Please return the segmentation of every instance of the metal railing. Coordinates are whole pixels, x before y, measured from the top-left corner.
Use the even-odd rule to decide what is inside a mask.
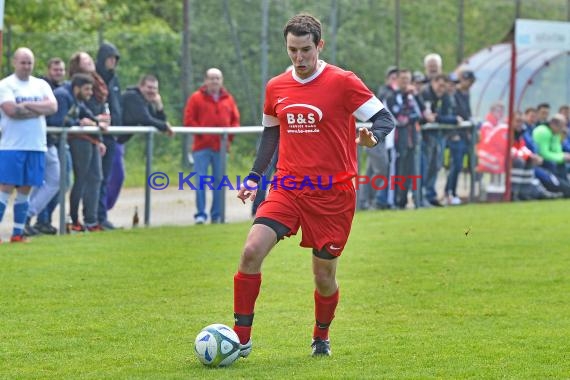
[[[66,204],[65,200],[66,194],[66,172],[67,162],[66,147],[68,135],[73,134],[97,134],[102,133],[98,127],[87,127],[75,126],[73,127],[47,127],[48,133],[59,135],[59,155],[61,172],[60,185],[59,200],[59,231],[62,235],[66,230]],[[144,224],[149,227],[151,218],[151,189],[147,181],[152,172],[154,141],[154,134],[162,132],[153,127],[141,126],[114,126],[108,128],[107,134],[144,134],[146,137],[145,156],[146,154],[145,167]],[[175,133],[180,135],[191,134],[210,134],[221,135],[221,147],[227,146],[229,135],[260,133],[264,130],[262,126],[218,127],[171,127]],[[421,130],[437,130],[442,137],[445,131],[457,129],[468,129],[472,131],[472,137],[468,148],[471,181],[470,186],[469,200],[473,202],[475,182],[475,157],[474,150],[476,126],[468,122],[464,122],[459,125],[448,125],[432,123],[423,125]],[[227,160],[227,149],[220,149],[220,173],[226,176]],[[220,190],[222,194],[221,199],[221,222],[225,223],[225,188],[223,185]],[[416,154],[416,166],[418,173],[421,169],[421,138],[418,138],[418,144]],[[422,190],[421,178],[416,195],[421,205]],[[357,127],[370,127],[371,123],[357,123]]]
[[[147,126],[113,126],[108,128],[107,134],[143,134],[146,136],[145,153],[145,183],[144,224],[149,227],[151,216],[151,189],[147,182],[152,172],[153,153],[154,145],[154,134],[162,132],[153,127]],[[71,127],[47,127],[48,133],[59,135],[59,145],[60,175],[60,190],[66,189],[66,176],[62,173],[66,173],[67,162],[66,147],[68,135],[73,134],[98,134],[102,131],[97,127],[88,127],[75,126]],[[230,135],[261,133],[264,127],[258,126],[240,126],[239,128],[233,127],[171,127],[176,134],[210,134],[221,135],[221,146],[226,147]],[[66,217],[67,219],[65,196],[66,198],[66,191],[59,191],[59,233],[64,234],[66,230]],[[227,154],[227,149],[220,149],[220,173],[226,174]],[[225,223],[225,187],[221,186],[221,222]]]

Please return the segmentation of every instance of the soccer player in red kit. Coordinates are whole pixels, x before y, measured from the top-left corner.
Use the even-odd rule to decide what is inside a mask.
[[[234,328],[241,341],[241,357],[249,356],[252,348],[251,331],[254,314],[254,305],[260,289],[262,262],[276,243],[285,237],[293,235],[302,227],[301,247],[312,248],[313,273],[316,288],[314,292],[316,322],[313,331],[312,356],[330,355],[329,329],[339,300],[339,290],[335,275],[338,260],[348,239],[355,210],[355,192],[352,182],[346,180],[357,175],[357,144],[371,148],[384,139],[395,126],[393,118],[383,105],[354,73],[341,69],[318,59],[325,43],[321,38],[321,23],[309,14],[300,14],[290,19],[283,30],[287,51],[295,69],[277,76],[270,80],[266,88],[263,121],[264,130],[253,168],[248,177],[246,187],[239,190],[238,197],[244,202],[255,198],[257,186],[277,147],[279,151],[276,176],[278,180],[273,185],[266,200],[260,205],[244,246],[237,272],[234,277]],[[373,123],[371,128],[355,129],[355,118]]]

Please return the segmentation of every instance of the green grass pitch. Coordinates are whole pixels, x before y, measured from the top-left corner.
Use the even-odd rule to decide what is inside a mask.
[[[193,340],[201,328],[211,323],[232,324],[233,277],[249,223],[140,229],[58,237],[37,238],[30,244],[0,244],[0,379],[293,379],[529,379],[570,378],[570,201],[479,205],[400,212],[368,212],[356,214],[350,241],[339,263],[338,277],[341,289],[341,300],[331,330],[333,357],[318,359],[310,357],[310,342],[313,320],[313,289],[309,250],[298,247],[299,236],[280,243],[264,263],[262,290],[257,303],[252,356],[224,369],[207,369],[193,355]]]

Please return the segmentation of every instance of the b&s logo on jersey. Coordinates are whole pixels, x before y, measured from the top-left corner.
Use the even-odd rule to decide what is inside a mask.
[[[298,103],[294,104],[288,105],[281,110],[285,113],[288,126],[288,133],[300,134],[311,133],[320,133],[317,123],[322,120],[323,114],[319,108],[315,106],[307,104]]]

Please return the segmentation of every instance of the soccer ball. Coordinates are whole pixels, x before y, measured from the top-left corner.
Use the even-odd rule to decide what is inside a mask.
[[[195,339],[195,352],[198,359],[205,365],[211,367],[222,367],[231,365],[239,356],[240,352],[240,342],[238,337],[234,330],[227,326],[222,324],[212,324],[202,329]]]

